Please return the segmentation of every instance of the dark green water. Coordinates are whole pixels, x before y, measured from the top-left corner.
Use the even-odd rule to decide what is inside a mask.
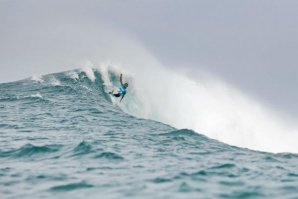
[[[298,198],[298,155],[287,153],[276,154],[261,152],[230,146],[208,138],[196,132],[186,129],[176,129],[170,126],[154,121],[137,118],[125,113],[117,106],[112,103],[110,96],[104,93],[102,87],[103,81],[99,72],[95,72],[96,78],[94,82],[90,81],[84,72],[72,71],[72,75],[68,72],[47,75],[39,80],[28,79],[16,82],[0,84],[0,198],[124,198],[278,198]]]

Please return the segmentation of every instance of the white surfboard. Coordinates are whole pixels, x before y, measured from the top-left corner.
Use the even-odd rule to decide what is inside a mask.
[[[104,91],[109,94],[117,94],[122,91],[119,90],[119,88],[115,87],[116,86],[104,84],[103,87],[104,85]]]

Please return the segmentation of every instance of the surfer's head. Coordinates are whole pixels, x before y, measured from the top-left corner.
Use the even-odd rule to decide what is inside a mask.
[[[128,83],[125,83],[124,86],[126,89],[128,87]]]

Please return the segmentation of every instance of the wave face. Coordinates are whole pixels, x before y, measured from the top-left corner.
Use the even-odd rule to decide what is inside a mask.
[[[231,146],[209,138],[192,130],[176,128],[153,120],[164,121],[169,124],[173,121],[167,120],[163,117],[166,113],[158,115],[162,108],[162,101],[159,106],[153,107],[154,98],[143,99],[143,94],[137,78],[132,74],[126,74],[125,78],[129,83],[129,93],[121,104],[113,98],[103,92],[103,83],[112,83],[117,85],[119,73],[114,69],[108,69],[104,67],[99,70],[93,70],[88,65],[81,70],[76,70],[30,78],[15,82],[0,84],[0,198],[100,198],[148,198],[298,198],[298,174],[297,169],[298,155],[289,153],[280,153],[276,154],[254,151],[248,149]],[[179,120],[173,120],[175,124],[180,125]],[[155,87],[154,83],[153,78],[151,87]],[[174,103],[171,107],[178,108]],[[138,117],[149,118],[144,120]],[[183,121],[184,115],[180,115]]]

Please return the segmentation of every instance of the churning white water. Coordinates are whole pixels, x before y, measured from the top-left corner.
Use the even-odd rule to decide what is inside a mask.
[[[177,128],[186,128],[195,130],[197,132],[218,140],[233,145],[258,150],[274,152],[298,152],[298,146],[295,142],[298,132],[295,128],[278,117],[276,113],[255,100],[212,75],[206,75],[202,78],[193,79],[183,74],[165,68],[159,64],[143,67],[130,65],[126,67],[108,62],[101,64],[100,71],[108,83],[119,84],[118,79],[109,79],[108,71],[116,75],[122,73],[124,74],[124,81],[128,81],[129,85],[127,97],[123,102],[118,104],[122,109],[130,114],[140,117],[156,120],[173,126]]]

